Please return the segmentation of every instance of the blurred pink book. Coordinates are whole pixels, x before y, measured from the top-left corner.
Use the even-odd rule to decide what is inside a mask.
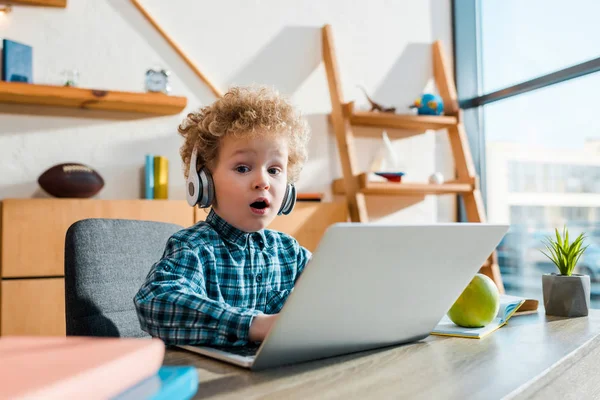
[[[162,364],[165,348],[163,342],[158,339],[150,339],[79,337],[5,337],[0,337],[0,399],[17,399],[42,398],[46,399],[67,398],[105,399],[117,395],[138,382],[155,374]]]

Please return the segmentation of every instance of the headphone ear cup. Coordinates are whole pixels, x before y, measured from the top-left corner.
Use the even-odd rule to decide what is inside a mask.
[[[215,187],[214,182],[212,176],[212,175],[207,169],[206,173],[207,177],[207,207],[212,206],[214,203],[216,194],[215,193]]]
[[[292,184],[288,184],[286,188],[286,192],[285,192],[283,201],[280,209],[277,215],[288,215],[293,209],[295,205],[296,201],[296,187]]]
[[[195,170],[189,172],[186,184],[186,198],[189,205],[193,207],[197,204],[200,199],[202,189],[200,180],[197,172]]]
[[[199,175],[200,187],[198,205],[201,208],[205,208],[209,207],[213,204],[215,195],[214,192],[214,182],[211,174],[209,170],[203,167],[198,174]]]

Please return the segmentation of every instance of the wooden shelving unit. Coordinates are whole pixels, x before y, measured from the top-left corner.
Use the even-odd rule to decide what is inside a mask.
[[[154,93],[110,91],[69,87],[42,85],[12,82],[0,82],[0,103],[35,105],[64,107],[86,109],[116,111],[144,113],[158,115],[172,115],[180,113],[187,104],[186,97],[172,96],[160,93]]]
[[[412,196],[460,194],[464,201],[468,222],[486,222],[485,211],[471,154],[458,103],[455,85],[446,59],[442,50],[441,42],[437,41],[432,46],[432,53],[434,77],[441,97],[444,103],[445,115],[439,116],[403,115],[392,113],[356,111],[353,102],[344,102],[332,35],[331,26],[325,25],[322,31],[322,49],[332,108],[330,119],[334,130],[342,168],[343,178],[335,180],[332,184],[332,191],[337,194],[345,194],[351,219],[355,222],[368,222],[365,195]],[[371,182],[367,173],[359,173],[357,166],[354,143],[354,136],[372,136],[372,134],[352,129],[361,126],[398,130],[387,132],[392,139],[399,139],[415,135],[430,129],[437,130],[445,129],[448,133],[456,169],[456,180],[442,184]],[[504,289],[495,251],[481,267],[481,272],[493,279],[501,293]]]
[[[40,6],[49,7],[66,8],[67,4],[67,0],[6,0],[1,3],[12,5]]]

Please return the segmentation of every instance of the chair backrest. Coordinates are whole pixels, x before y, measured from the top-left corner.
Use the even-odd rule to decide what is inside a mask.
[[[144,281],[152,265],[162,256],[166,242],[171,235],[183,228],[178,225],[158,222],[116,219],[85,219],[72,224],[66,233],[65,252],[65,293],[66,331],[67,335],[87,336],[138,337],[148,336],[140,327],[133,301],[134,296]]]

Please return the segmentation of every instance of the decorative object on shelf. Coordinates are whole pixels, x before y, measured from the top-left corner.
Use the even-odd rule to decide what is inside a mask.
[[[385,130],[382,133],[382,137],[383,145],[380,149],[375,158],[371,164],[371,171],[375,173],[375,174],[384,178],[390,182],[400,182],[405,173],[399,171],[400,167],[398,159],[395,153],[391,142]]]
[[[78,163],[62,163],[54,166],[46,170],[38,179],[39,186],[50,195],[61,198],[88,198],[97,194],[104,187],[104,181],[100,174],[92,168],[86,165]]]
[[[387,107],[377,103],[370,98],[366,91],[362,86],[358,86],[363,92],[371,106],[370,112],[371,111],[377,111],[382,112],[395,113],[396,108],[394,107]]]
[[[544,305],[547,315],[567,317],[579,317],[588,315],[590,304],[590,277],[586,275],[572,274],[578,261],[588,247],[582,245],[586,237],[582,232],[573,242],[569,242],[569,230],[564,226],[562,236],[555,228],[555,238],[547,237],[544,242],[547,251],[540,251],[555,264],[560,273],[543,274],[542,279]]]
[[[408,108],[416,108],[419,115],[442,115],[444,110],[444,106],[443,101],[439,96],[432,94],[423,94],[420,98],[415,100],[414,104]]]
[[[64,86],[71,87],[77,87],[79,82],[79,71],[75,69],[68,69],[63,71],[62,71],[61,75],[63,76],[64,82]]]
[[[2,58],[2,81],[15,82],[32,83],[32,47],[24,44],[7,39],[3,39]]]
[[[158,68],[154,68],[146,71],[145,80],[145,85],[146,91],[151,92],[159,92],[167,94],[171,91],[169,80],[169,76],[171,75],[170,71],[164,69]]]
[[[390,182],[394,182],[398,183],[401,182],[402,176],[406,175],[405,174],[404,172],[386,172],[376,171],[378,172],[373,172],[377,175],[382,177],[386,179]]]
[[[440,172],[436,172],[432,174],[431,174],[429,178],[429,183],[434,184],[443,184],[444,182],[444,176]]]
[[[400,183],[405,173],[398,171],[399,167],[399,162],[394,150],[392,144],[385,130],[382,133],[382,137],[383,145],[371,166],[372,170],[375,174],[384,178],[389,182],[393,182]]]

